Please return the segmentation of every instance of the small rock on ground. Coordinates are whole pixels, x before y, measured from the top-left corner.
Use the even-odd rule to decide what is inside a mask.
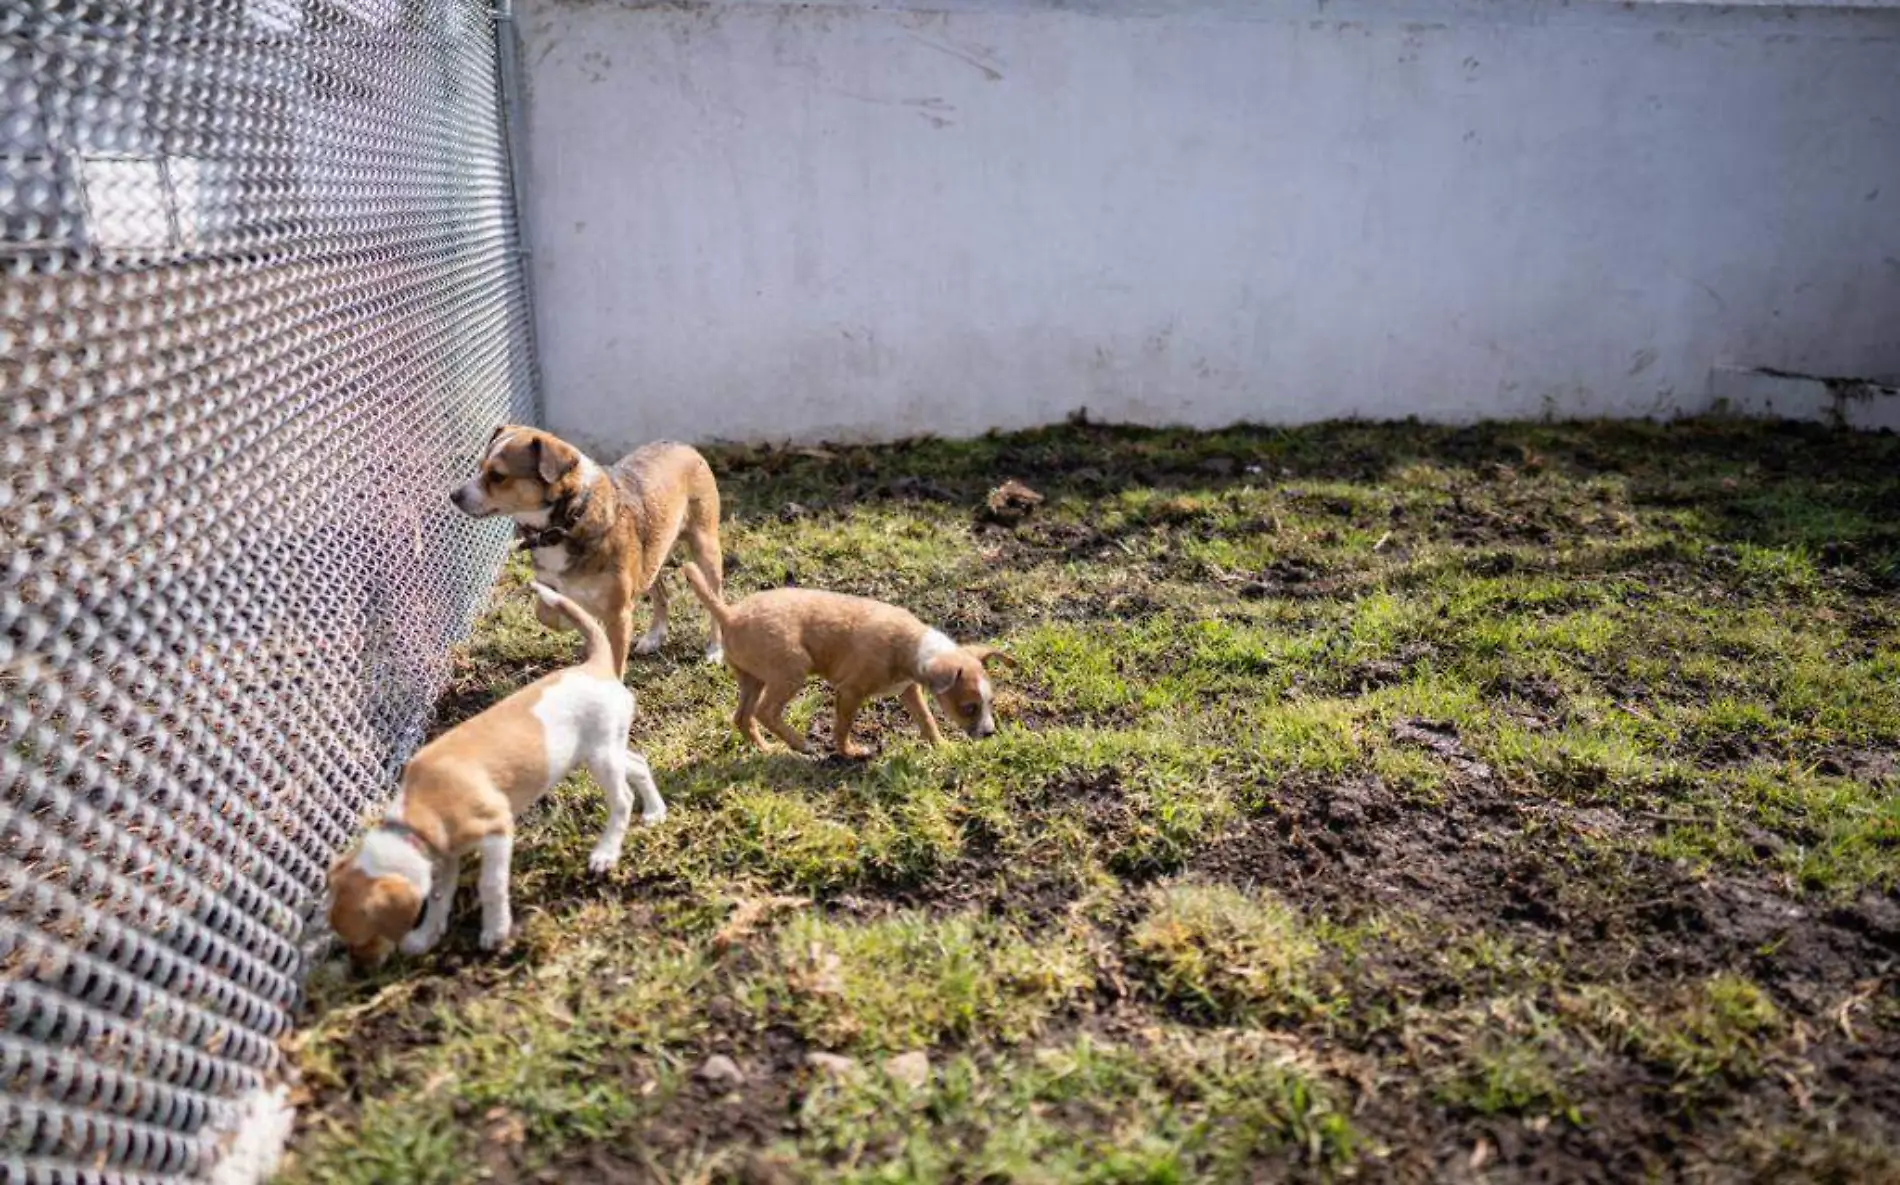
[[[890,1057],[884,1064],[884,1071],[892,1080],[914,1088],[922,1087],[929,1079],[931,1074],[931,1064],[927,1051],[917,1050]]]
[[[847,1077],[856,1073],[859,1068],[857,1061],[849,1057],[821,1051],[815,1051],[807,1054],[807,1063],[815,1069],[836,1077]]]
[[[742,1085],[747,1077],[733,1059],[723,1054],[714,1054],[707,1059],[697,1072],[697,1077],[711,1085],[730,1088]]]

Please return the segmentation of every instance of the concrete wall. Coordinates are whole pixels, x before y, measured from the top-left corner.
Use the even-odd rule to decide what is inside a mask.
[[[517,0],[527,72],[528,225],[551,427],[606,450],[658,436],[759,439],[964,434],[1050,422],[1083,405],[1097,418],[1204,425],[1353,416],[1436,418],[1667,414],[1707,406],[1713,369],[1760,366],[1836,377],[1900,375],[1900,10],[1529,0],[1005,0],[666,3]]]

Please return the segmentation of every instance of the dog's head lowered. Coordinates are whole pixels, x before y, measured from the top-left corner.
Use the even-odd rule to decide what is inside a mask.
[[[941,653],[924,666],[924,671],[929,687],[946,715],[972,737],[988,737],[996,731],[992,707],[993,689],[984,666],[992,658],[1012,668],[1018,664],[1012,657],[994,647],[985,645],[966,645]]]
[[[404,936],[413,929],[420,915],[423,900],[415,885],[403,877],[394,875],[372,876],[362,870],[353,857],[346,857],[332,866],[330,878],[331,898],[329,924],[359,968],[372,969],[384,962]]]
[[[456,508],[476,518],[502,514],[532,526],[545,526],[550,509],[576,492],[581,481],[584,457],[576,448],[548,433],[529,427],[505,424],[494,430],[475,475],[449,496]]]

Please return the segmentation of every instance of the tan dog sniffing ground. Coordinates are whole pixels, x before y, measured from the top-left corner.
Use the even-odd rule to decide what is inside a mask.
[[[1013,667],[1016,661],[991,645],[959,645],[902,608],[871,599],[810,589],[786,588],[759,591],[728,607],[693,563],[681,568],[690,586],[722,629],[726,663],[734,670],[740,688],[734,727],[753,745],[765,747],[757,728],[760,721],[796,752],[808,752],[808,743],[784,722],[781,712],[814,673],[832,684],[835,697],[835,743],[840,754],[853,758],[867,754],[850,740],[851,727],[862,704],[870,698],[900,692],[905,706],[931,744],[943,741],[924,694],[927,687],[948,716],[974,738],[993,734],[992,688],[984,667],[991,657]]]
[[[476,851],[481,857],[482,948],[492,950],[505,943],[512,928],[509,888],[515,817],[578,766],[585,765],[606,795],[609,819],[589,858],[589,869],[598,874],[611,870],[622,852],[636,789],[641,799],[643,824],[658,824],[667,813],[646,760],[627,746],[636,702],[612,664],[610,642],[602,626],[568,598],[540,584],[532,586],[540,603],[572,623],[587,639],[583,663],[548,674],[423,746],[405,766],[400,790],[383,821],[370,828],[356,852],[339,860],[331,869],[330,925],[359,966],[376,966],[397,946],[411,956],[431,949],[445,933],[462,857]]]
[[[659,572],[677,542],[683,540],[716,589],[722,588],[722,560],[718,530],[721,503],[711,468],[696,449],[666,441],[641,446],[607,471],[560,438],[530,427],[503,424],[494,431],[475,476],[450,495],[455,507],[476,518],[502,514],[515,520],[520,544],[531,552],[536,579],[574,598],[607,629],[616,671],[624,671],[629,651],[645,654],[657,650],[667,634],[667,595]],[[633,607],[641,595],[649,596],[654,614],[648,632],[631,648]],[[715,622],[705,651],[708,662],[720,661],[720,633]],[[537,618],[553,629],[566,625],[559,615],[537,605]]]

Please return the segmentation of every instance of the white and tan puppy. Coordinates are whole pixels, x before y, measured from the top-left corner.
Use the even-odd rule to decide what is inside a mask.
[[[684,541],[717,590],[722,584],[722,560],[718,532],[720,501],[712,471],[700,453],[685,444],[658,442],[637,449],[606,470],[571,445],[546,432],[520,425],[501,425],[491,437],[475,476],[451,493],[452,504],[470,516],[506,515],[516,522],[519,543],[531,553],[536,579],[574,598],[603,624],[610,638],[616,671],[624,670],[629,651],[645,654],[658,650],[667,632],[667,595],[660,571],[677,542]],[[633,606],[643,594],[651,600],[653,615],[649,631],[636,643],[631,642]],[[705,651],[708,662],[720,660],[720,636],[715,623]],[[537,608],[542,624],[559,628],[559,617]]]
[[[493,951],[506,941],[512,929],[509,888],[515,817],[577,767],[585,765],[608,798],[608,820],[588,862],[591,872],[606,873],[618,861],[629,825],[634,789],[640,795],[643,823],[658,824],[667,814],[646,760],[627,746],[635,705],[634,694],[621,683],[604,628],[573,601],[538,583],[532,586],[540,602],[572,622],[587,639],[583,663],[547,675],[424,745],[406,765],[400,790],[385,819],[369,829],[357,851],[332,866],[330,924],[358,966],[379,965],[396,946],[411,956],[431,949],[445,933],[462,857],[476,851],[481,857],[482,948]]]
[[[959,645],[902,608],[872,599],[810,589],[780,588],[755,593],[730,606],[724,604],[695,564],[682,565],[689,585],[721,627],[726,661],[739,681],[739,702],[733,723],[743,738],[763,749],[760,721],[796,752],[807,752],[807,743],[782,720],[783,708],[814,673],[832,684],[835,698],[835,741],[839,754],[855,758],[867,754],[849,739],[855,717],[866,699],[897,693],[931,745],[943,741],[925,696],[926,687],[949,717],[974,738],[994,733],[993,689],[984,667],[990,658],[1015,667],[1015,660],[990,645]]]

